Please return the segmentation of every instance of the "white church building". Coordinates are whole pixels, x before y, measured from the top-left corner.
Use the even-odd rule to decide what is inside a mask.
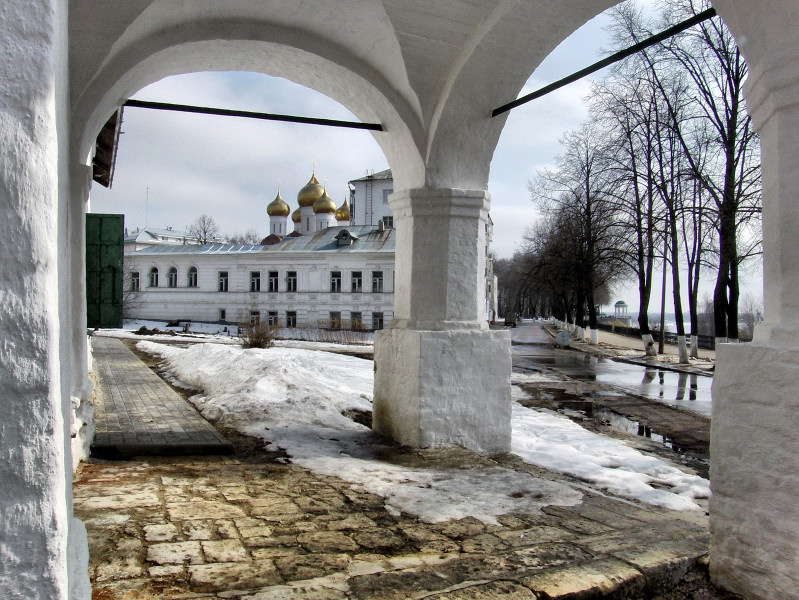
[[[280,194],[266,207],[270,234],[257,245],[226,244],[220,243],[198,245],[180,236],[145,235],[150,231],[135,232],[136,239],[146,237],[147,245],[126,244],[123,310],[126,318],[178,321],[218,322],[235,324],[260,320],[280,328],[311,327],[377,330],[386,328],[393,318],[394,298],[395,231],[388,198],[393,190],[391,171],[385,170],[350,182],[350,196],[338,208],[314,174],[297,195],[298,207],[293,213]],[[489,229],[486,244],[486,320],[494,317],[496,302]],[[294,228],[288,235],[290,213]]]

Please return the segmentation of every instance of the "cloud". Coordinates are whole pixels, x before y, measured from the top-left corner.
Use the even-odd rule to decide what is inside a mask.
[[[337,203],[343,202],[349,180],[362,176],[368,170],[382,170],[388,165],[380,148],[368,132],[277,122],[128,108],[125,112],[113,190],[107,190],[95,185],[92,191],[92,211],[97,212],[123,212],[129,229],[144,225],[184,227],[202,213],[212,215],[224,233],[242,232],[254,226],[260,233],[269,230],[265,207],[275,197],[279,181],[284,199],[296,207],[296,193],[310,178],[315,159],[317,175]],[[354,120],[352,114],[336,102],[318,93],[285,80],[252,73],[197,73],[165,79],[141,91],[136,98],[187,104]]]

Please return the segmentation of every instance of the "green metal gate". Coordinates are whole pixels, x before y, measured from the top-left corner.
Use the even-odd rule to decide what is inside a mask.
[[[122,301],[124,214],[97,214],[87,213],[86,218],[86,278],[87,324],[88,328],[122,328]]]

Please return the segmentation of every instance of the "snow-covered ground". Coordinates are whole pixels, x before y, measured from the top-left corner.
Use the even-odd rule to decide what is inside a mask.
[[[186,349],[142,340],[138,345],[141,350],[164,358],[169,373],[177,383],[199,390],[192,400],[207,419],[263,439],[288,452],[293,462],[316,472],[346,479],[355,486],[384,497],[388,510],[412,513],[428,523],[469,516],[494,524],[498,515],[516,511],[533,511],[545,505],[575,505],[582,497],[581,486],[550,480],[499,467],[488,468],[465,465],[461,468],[407,467],[380,459],[393,453],[378,436],[348,416],[355,412],[372,410],[373,362],[363,359],[315,350],[281,347],[245,350],[238,346],[214,344],[195,344]],[[695,499],[709,496],[708,480],[686,473],[660,459],[642,453],[615,440],[590,432],[554,413],[530,409],[513,404],[513,452],[529,463],[568,474],[616,495],[677,510],[699,509]],[[514,396],[525,393],[514,385]]]
[[[182,326],[167,326],[167,321],[160,321],[136,319],[125,319],[122,329],[96,329],[91,335],[140,340],[144,337],[136,332],[143,327],[150,331],[157,329],[164,333],[157,334],[147,333],[146,339],[152,341],[163,341],[173,343],[196,343],[204,341],[220,344],[239,345],[241,341],[238,335],[236,325],[209,323],[191,322],[189,332],[185,334]],[[289,347],[336,352],[345,352],[349,354],[373,354],[373,332],[343,332],[343,336],[350,337],[355,334],[364,339],[357,343],[338,343],[330,341],[318,341],[319,337],[329,333],[331,338],[336,336],[336,332],[310,329],[292,329],[282,328],[277,330],[278,339],[275,340],[275,345],[281,347]]]

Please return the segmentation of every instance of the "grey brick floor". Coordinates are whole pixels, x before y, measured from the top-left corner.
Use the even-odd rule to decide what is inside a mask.
[[[98,378],[98,389],[95,395],[95,437],[92,446],[92,456],[103,458],[124,458],[133,456],[160,455],[225,454],[233,452],[233,446],[187,402],[135,356],[123,342],[115,338],[95,336],[91,339],[95,371]]]

